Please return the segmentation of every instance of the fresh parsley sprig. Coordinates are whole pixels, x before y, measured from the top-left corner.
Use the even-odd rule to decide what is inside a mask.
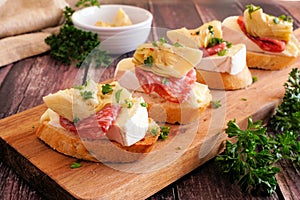
[[[288,79],[284,84],[285,92],[282,103],[278,106],[275,113],[271,118],[269,124],[271,129],[277,131],[284,131],[288,130],[293,131],[299,131],[300,129],[300,72],[298,68],[293,68],[289,74],[289,78]]]
[[[100,46],[100,42],[98,38],[97,34],[80,30],[75,27],[72,22],[71,17],[75,11],[69,7],[65,7],[64,13],[65,21],[58,34],[53,34],[45,39],[45,41],[50,47],[50,56],[59,61],[65,64],[70,64],[75,61],[77,67],[81,67],[81,64],[88,65],[92,63],[94,67],[99,67],[108,66],[111,60],[106,51],[101,50]],[[92,0],[80,0],[75,6],[82,6],[99,5],[98,1]]]
[[[229,121],[225,130],[229,138],[235,138],[236,142],[226,141],[226,148],[224,152],[216,157],[216,161],[221,171],[229,177],[232,182],[236,182],[240,186],[242,191],[254,194],[264,194],[271,195],[275,190],[277,186],[277,182],[275,176],[280,170],[280,168],[276,167],[276,163],[282,159],[286,159],[299,164],[294,166],[299,170],[300,154],[299,156],[300,148],[299,134],[297,132],[287,131],[283,133],[273,134],[267,133],[267,128],[262,125],[262,121],[253,122],[251,116],[248,119],[248,127],[243,131],[234,120]]]
[[[275,177],[275,174],[281,170],[274,165],[278,159],[272,153],[274,145],[274,140],[269,138],[266,132],[267,129],[263,126],[261,121],[253,122],[251,116],[248,119],[248,125],[246,130],[241,130],[235,120],[228,121],[226,132],[230,138],[235,137],[237,141],[236,144],[226,140],[226,148],[223,154],[217,156],[216,160],[222,172],[228,176],[232,182],[237,182],[240,186],[242,191],[256,194],[262,192],[270,195],[275,191],[277,184]]]

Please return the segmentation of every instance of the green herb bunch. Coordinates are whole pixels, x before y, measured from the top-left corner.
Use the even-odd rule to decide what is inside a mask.
[[[275,113],[271,118],[269,124],[271,129],[277,131],[287,131],[285,130],[294,131],[299,131],[300,129],[300,72],[298,68],[293,68],[289,75],[288,81],[284,83],[285,91],[285,92],[282,103],[278,106]]]
[[[65,7],[64,13],[65,21],[58,34],[53,34],[45,39],[45,41],[50,47],[50,56],[59,61],[65,64],[70,64],[75,61],[77,67],[81,66],[84,60],[84,64],[88,64],[92,62],[95,67],[103,66],[107,66],[110,62],[110,58],[105,51],[100,49],[100,42],[98,38],[96,33],[88,32],[77,29],[72,22],[71,17],[75,11],[69,7]],[[95,5],[99,6],[98,1],[92,0],[80,0],[76,5],[77,7],[82,6],[88,6]],[[93,55],[88,55],[91,53]]]
[[[282,159],[288,160],[292,162],[297,172],[299,173],[300,159],[300,142],[299,138],[300,122],[300,71],[295,67],[290,73],[287,81],[284,85],[285,89],[285,94],[282,102],[277,108],[276,112],[271,118],[268,125],[269,130],[262,125],[262,121],[253,122],[251,117],[248,118],[248,125],[246,130],[241,130],[235,120],[228,122],[225,132],[227,133],[229,138],[234,138],[236,142],[226,141],[226,148],[224,152],[216,157],[216,161],[222,172],[230,177],[231,181],[240,185],[243,192],[250,192],[254,194],[271,194],[275,191],[277,184],[275,174],[279,172],[281,168],[275,167],[276,163]]]
[[[272,154],[276,142],[265,133],[267,129],[263,126],[261,121],[253,122],[251,116],[248,119],[248,125],[246,130],[241,130],[235,120],[229,121],[227,125],[226,132],[230,138],[234,137],[237,141],[236,144],[226,140],[226,148],[223,154],[217,156],[216,159],[218,165],[224,174],[228,175],[232,182],[237,182],[243,192],[249,192],[254,194],[263,193],[271,194],[275,191],[277,183],[274,175],[281,170],[273,165],[278,161],[278,156]]]

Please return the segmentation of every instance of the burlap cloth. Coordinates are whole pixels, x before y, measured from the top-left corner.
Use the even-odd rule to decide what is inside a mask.
[[[51,27],[55,27],[62,23],[64,7],[68,5],[65,0],[0,0],[0,67],[1,67],[19,60],[43,53],[49,50],[51,48],[44,42],[45,38],[51,35]]]

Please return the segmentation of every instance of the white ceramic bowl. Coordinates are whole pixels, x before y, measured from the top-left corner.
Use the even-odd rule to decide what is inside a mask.
[[[98,36],[101,42],[101,49],[106,50],[111,54],[122,54],[130,51],[135,50],[138,45],[144,43],[147,39],[151,30],[151,26],[153,18],[153,15],[147,10],[138,7],[125,5],[111,4],[103,5],[99,7],[95,6],[84,8],[73,13],[72,17],[72,21],[75,26],[80,29],[86,31],[90,31],[98,34]],[[98,21],[101,20],[105,22],[113,22],[116,13],[119,8],[122,8],[129,17],[133,24],[129,26],[111,27],[102,27],[93,25]]]

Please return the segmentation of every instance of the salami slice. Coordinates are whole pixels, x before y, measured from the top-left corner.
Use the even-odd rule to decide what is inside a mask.
[[[145,93],[150,94],[151,92],[155,92],[168,101],[176,103],[180,103],[186,100],[188,97],[196,80],[196,73],[195,69],[190,70],[185,76],[181,78],[167,77],[163,77],[155,74],[149,71],[144,70],[139,67],[135,67],[135,69],[136,75]]]
[[[271,38],[263,38],[255,37],[247,33],[243,18],[243,16],[239,16],[237,22],[239,25],[241,29],[246,35],[249,39],[250,39],[255,43],[263,50],[271,52],[280,52],[284,51],[286,43],[285,41],[275,39]]]
[[[217,44],[215,46],[207,48],[200,48],[203,52],[203,57],[207,57],[215,54],[225,49],[226,47],[226,42],[221,42],[223,43]]]
[[[68,130],[73,132],[83,138],[94,139],[101,139],[108,131],[115,121],[121,108],[121,106],[117,105],[113,105],[107,104],[98,112],[96,114],[84,119],[79,121],[75,127],[74,123],[62,117],[60,117],[60,124],[65,128]]]

